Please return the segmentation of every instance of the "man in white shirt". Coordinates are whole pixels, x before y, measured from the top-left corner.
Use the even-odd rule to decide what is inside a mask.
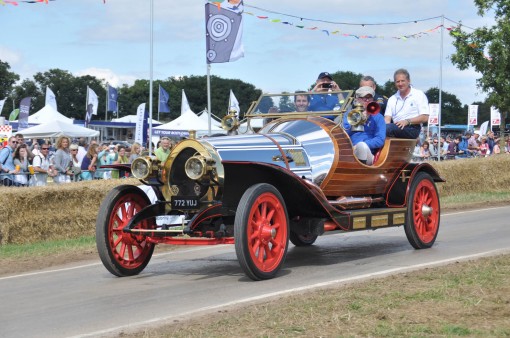
[[[398,69],[394,74],[394,81],[398,91],[392,96],[388,100],[385,113],[385,120],[387,124],[386,132],[386,136],[390,137],[416,139],[420,133],[422,123],[428,122],[429,111],[428,100],[426,96],[422,91],[415,88],[410,85],[410,76],[408,71],[404,69]]]

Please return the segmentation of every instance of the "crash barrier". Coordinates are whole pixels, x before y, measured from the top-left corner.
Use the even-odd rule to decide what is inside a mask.
[[[0,174],[0,186],[17,187],[21,187],[44,186],[54,184],[59,184],[92,180],[101,180],[125,178],[131,177],[130,176],[129,172],[121,171],[117,169],[102,169],[100,168],[93,172],[86,170],[81,171],[73,175],[65,175],[61,174],[54,177],[51,177],[46,174],[40,174],[29,172],[22,172],[15,174],[6,174],[4,173]]]

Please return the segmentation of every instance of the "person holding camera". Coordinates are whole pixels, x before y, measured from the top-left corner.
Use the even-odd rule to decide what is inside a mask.
[[[333,111],[336,107],[340,108],[339,97],[337,94],[330,93],[332,92],[341,90],[337,83],[333,81],[331,74],[327,72],[321,72],[318,77],[315,85],[312,89],[312,92],[317,93],[310,97],[309,111]],[[334,116],[323,116],[332,120],[336,117]]]

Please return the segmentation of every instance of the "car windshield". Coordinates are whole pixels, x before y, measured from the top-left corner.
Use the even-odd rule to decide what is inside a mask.
[[[346,109],[352,101],[352,91],[346,90],[344,91],[334,91],[321,93],[303,92],[275,94],[262,94],[258,101],[254,102],[245,116],[251,118],[275,118],[290,114],[300,115],[305,114],[308,116],[325,116],[336,115],[346,111]]]

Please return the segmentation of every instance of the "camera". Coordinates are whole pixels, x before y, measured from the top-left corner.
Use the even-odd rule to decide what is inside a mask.
[[[322,88],[332,88],[332,83],[323,83],[322,86]]]

